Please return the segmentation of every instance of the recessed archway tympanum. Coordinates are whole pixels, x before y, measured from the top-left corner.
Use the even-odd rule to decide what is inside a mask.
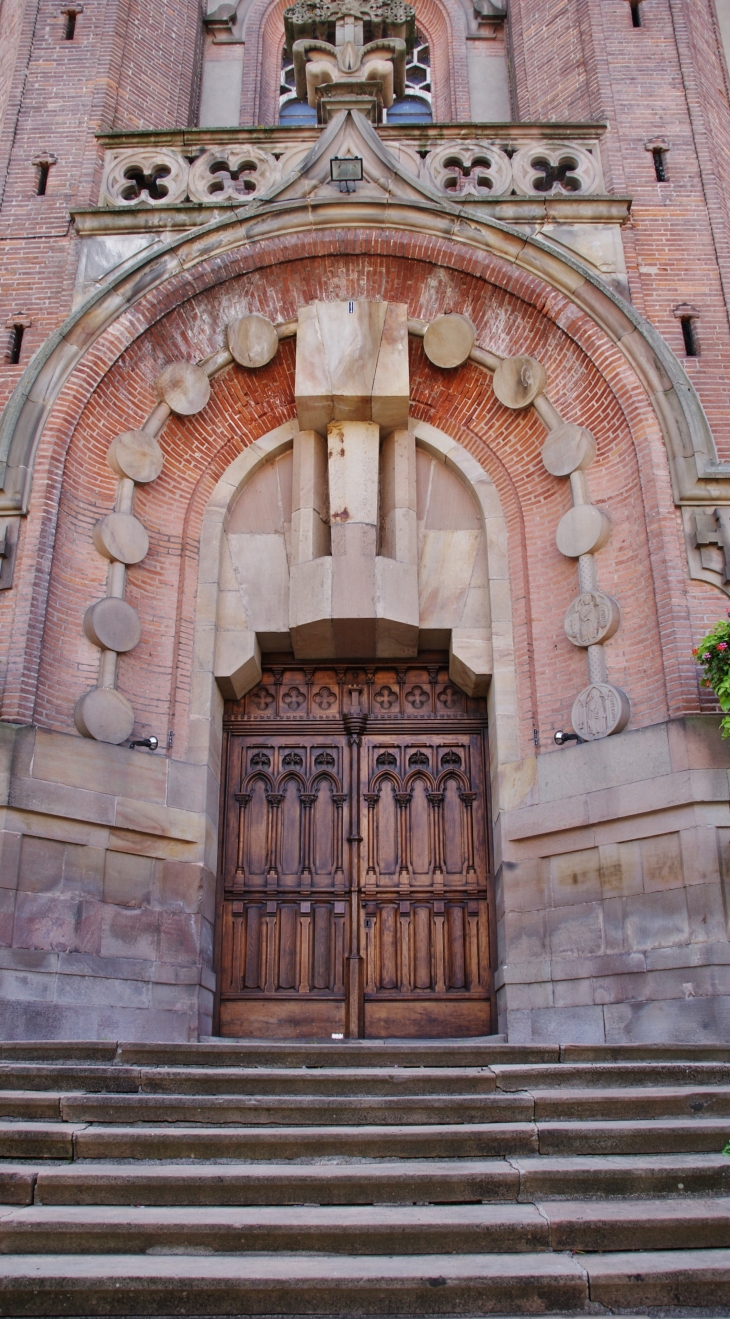
[[[414,656],[419,645],[418,584],[415,556],[415,487],[408,475],[414,464],[415,438],[409,427],[407,333],[421,334],[429,361],[447,371],[470,359],[494,373],[494,393],[508,409],[534,408],[549,430],[542,457],[548,472],[570,480],[573,505],[556,530],[558,549],[578,563],[579,593],[566,614],[566,635],[587,652],[589,683],[573,703],[573,725],[584,740],[593,740],[624,729],[631,713],[627,695],[608,681],[603,643],[615,633],[621,619],[617,602],[598,588],[595,557],[613,530],[606,514],[590,503],[585,472],[595,456],[595,441],[584,427],[564,423],[545,394],[547,375],[544,366],[531,357],[500,358],[475,344],[475,329],[464,314],[443,314],[430,324],[409,320],[404,305],[353,301],[313,304],[300,310],[298,321],[276,326],[261,315],[250,315],[228,324],[227,346],[200,363],[178,362],[167,366],[156,381],[159,401],[140,430],[115,437],[107,459],[119,478],[116,505],[94,528],[94,546],[110,561],[106,598],[90,606],[85,617],[86,636],[101,649],[99,683],[76,702],[75,721],[81,735],[119,744],[130,736],[135,718],[131,703],[116,690],[116,655],[133,648],[141,635],[137,617],[124,599],[126,566],[140,562],[148,548],[147,532],[132,512],[134,486],[159,476],[163,459],[156,438],[170,414],[195,415],[209,403],[211,377],[234,362],[253,371],[272,361],[281,338],[297,334],[296,403],[301,428],[295,440],[295,474],[289,626],[295,655],[300,658]],[[220,633],[215,673],[224,695],[238,699],[262,676],[258,637],[244,626]],[[485,695],[491,670],[490,636],[486,619],[483,627],[452,630],[450,650],[451,676],[471,695]],[[381,468],[390,470],[385,486]]]

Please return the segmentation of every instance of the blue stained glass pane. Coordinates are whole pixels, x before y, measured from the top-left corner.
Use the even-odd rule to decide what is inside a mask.
[[[280,107],[279,123],[289,125],[317,125],[317,113],[315,108],[309,106],[307,102],[293,99],[286,102]]]
[[[400,123],[427,123],[432,122],[432,113],[431,106],[423,99],[417,96],[406,96],[394,102],[387,112],[387,124]]]

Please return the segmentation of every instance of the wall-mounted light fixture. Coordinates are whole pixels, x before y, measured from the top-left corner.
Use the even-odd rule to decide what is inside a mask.
[[[330,168],[331,180],[339,184],[340,191],[348,193],[355,191],[355,184],[363,180],[363,159],[356,157],[331,157],[330,162]]]
[[[566,732],[562,730],[557,730],[554,735],[554,741],[558,746],[562,746],[569,742],[574,740],[579,744],[583,744],[584,740],[576,732]]]
[[[143,747],[151,751],[155,751],[158,747],[159,743],[156,736],[153,735],[147,738],[133,741],[129,744],[131,748]]]

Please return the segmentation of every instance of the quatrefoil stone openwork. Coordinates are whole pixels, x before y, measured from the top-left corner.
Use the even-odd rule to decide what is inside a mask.
[[[427,168],[438,190],[452,194],[496,197],[510,192],[512,187],[512,167],[508,156],[499,148],[489,144],[476,142],[448,143],[429,154]]]

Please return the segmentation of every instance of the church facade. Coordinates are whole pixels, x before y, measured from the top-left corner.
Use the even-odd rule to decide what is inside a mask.
[[[508,1036],[510,1042],[717,1042],[730,1029],[730,754],[692,649],[727,610],[730,588],[730,2],[720,0],[434,0],[250,0],[214,5],[3,0],[0,9],[0,320],[6,336],[0,391],[0,1039],[196,1040],[209,1035],[272,1038]]]

